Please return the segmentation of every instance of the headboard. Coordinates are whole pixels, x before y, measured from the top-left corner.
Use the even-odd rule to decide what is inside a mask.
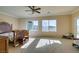
[[[8,32],[11,32],[12,30],[12,25],[8,24],[10,23],[4,22],[0,22],[0,34]]]

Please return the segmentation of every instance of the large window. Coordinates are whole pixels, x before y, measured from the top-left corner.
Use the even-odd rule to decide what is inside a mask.
[[[42,27],[39,27],[43,29],[41,30],[44,32],[56,32],[56,20],[42,20]],[[30,21],[29,20],[27,29],[30,31],[38,31],[39,30],[38,21],[39,20],[32,20],[34,21]],[[39,23],[41,24],[40,21]]]
[[[38,31],[38,21],[36,20],[32,21],[31,20],[28,24],[28,30],[31,31]]]
[[[56,20],[42,20],[42,30],[43,32],[47,32],[51,31],[52,32],[56,32]]]
[[[32,31],[38,31],[38,21],[32,21],[33,23],[32,27]]]

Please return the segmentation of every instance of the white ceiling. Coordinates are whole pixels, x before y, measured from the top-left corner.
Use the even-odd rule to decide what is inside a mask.
[[[73,11],[79,9],[79,7],[77,6],[37,6],[41,8],[40,12],[42,12],[40,14],[36,13],[32,14],[32,12],[31,11],[25,12],[25,10],[31,10],[27,7],[23,6],[0,6],[0,13],[2,13],[13,16],[19,18],[25,18],[34,17],[45,16],[49,16],[62,15],[67,15],[72,14]]]

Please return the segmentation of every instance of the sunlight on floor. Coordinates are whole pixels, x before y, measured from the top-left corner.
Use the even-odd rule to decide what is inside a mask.
[[[54,40],[50,39],[52,40],[48,39],[38,39],[39,40],[39,41],[36,46],[36,48],[44,47],[45,46],[55,44],[59,44],[57,45],[62,44],[60,40]],[[21,47],[22,48],[27,48],[30,44],[36,40],[38,40],[35,38],[29,38],[29,40],[26,44]]]
[[[26,48],[36,39],[34,38],[29,38],[29,40],[26,44],[21,47],[22,48]]]
[[[36,48],[39,48],[44,46],[51,45],[55,43],[62,44],[59,40],[54,40],[44,39],[40,39],[39,43],[37,44]]]

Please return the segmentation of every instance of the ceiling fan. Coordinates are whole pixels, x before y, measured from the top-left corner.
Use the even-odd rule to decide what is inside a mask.
[[[40,11],[38,11],[42,9],[40,8],[36,8],[36,6],[29,6],[27,7],[31,9],[29,10],[25,10],[26,12],[31,11],[32,11],[32,15],[33,14],[36,12],[36,13],[40,13]]]

